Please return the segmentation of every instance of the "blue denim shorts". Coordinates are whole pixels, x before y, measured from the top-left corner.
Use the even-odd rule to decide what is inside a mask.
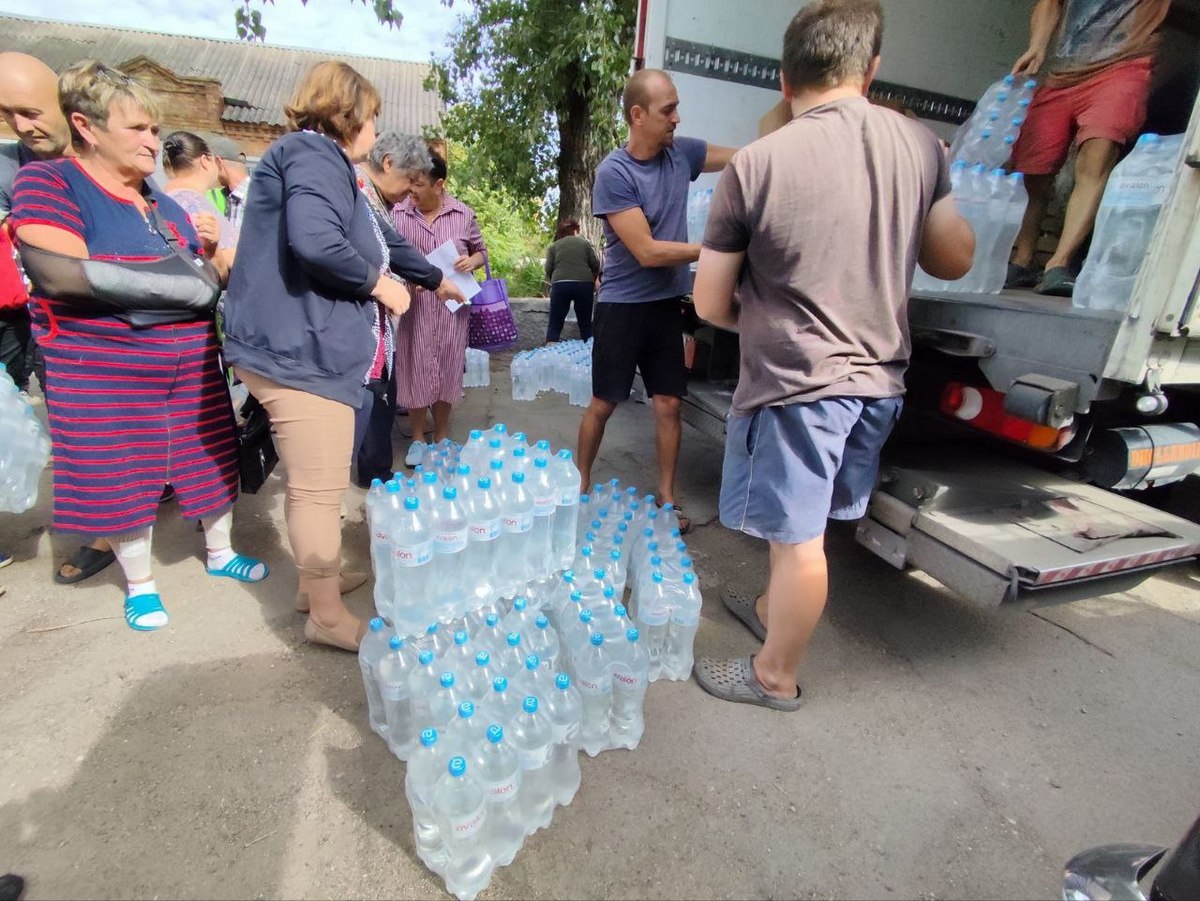
[[[898,419],[903,405],[902,396],[884,398],[832,397],[811,402],[761,408],[751,416],[731,416],[728,421],[720,500],[720,520],[725,526],[772,542],[801,545],[824,534],[827,519],[854,520],[864,514],[878,474],[880,451]]]

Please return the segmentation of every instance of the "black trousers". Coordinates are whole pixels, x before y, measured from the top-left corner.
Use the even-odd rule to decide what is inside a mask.
[[[355,430],[353,450],[353,457],[355,464],[355,482],[361,487],[368,487],[373,478],[379,478],[385,481],[393,476],[393,454],[392,433],[396,411],[396,385],[394,374],[381,391],[364,386],[362,403],[355,411]]]
[[[549,321],[546,338],[547,342],[559,341],[568,310],[574,305],[581,339],[585,341],[592,337],[592,313],[594,297],[594,286],[593,282],[575,281],[560,281],[552,284],[550,292],[550,304]]]
[[[29,313],[25,306],[0,311],[0,360],[19,389],[25,391],[29,386],[29,376],[33,369],[35,346],[32,337]]]

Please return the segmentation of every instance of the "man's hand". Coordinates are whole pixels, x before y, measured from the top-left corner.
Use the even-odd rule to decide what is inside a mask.
[[[191,221],[203,246],[204,255],[211,258],[217,249],[220,235],[220,226],[216,216],[209,212],[199,212],[191,216]]]
[[[371,295],[383,304],[388,311],[397,316],[403,315],[409,307],[411,300],[410,294],[404,284],[393,278],[386,275],[380,277]]]
[[[467,303],[465,296],[459,286],[448,279],[444,278],[441,284],[435,289],[438,297],[443,300],[453,299],[461,304]]]
[[[1011,71],[1014,76],[1021,75],[1032,77],[1038,73],[1045,60],[1045,49],[1031,47],[1017,60]]]

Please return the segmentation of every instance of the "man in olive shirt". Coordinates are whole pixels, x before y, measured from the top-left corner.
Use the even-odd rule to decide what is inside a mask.
[[[728,427],[720,506],[722,524],[770,542],[770,576],[766,592],[756,600],[728,590],[722,600],[765,644],[757,656],[732,660],[699,659],[694,670],[701,687],[722,699],[795,711],[801,699],[795,671],[826,603],[827,577],[823,540],[827,519],[861,518],[874,485],[880,450],[900,413],[910,344],[906,314],[908,290],[917,261],[934,277],[956,279],[970,268],[975,241],[969,225],[954,209],[944,152],[934,134],[914,120],[869,103],[863,95],[880,65],[882,11],[877,0],[823,0],[802,8],[785,32],[782,67],[784,88],[794,118],[786,126],[736,153],[714,193],[693,293],[698,314],[713,324],[740,332],[741,370]]]

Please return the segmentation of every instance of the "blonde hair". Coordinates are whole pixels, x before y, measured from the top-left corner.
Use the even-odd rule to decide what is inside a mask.
[[[60,107],[70,126],[73,141],[78,145],[85,143],[71,120],[72,113],[78,112],[100,127],[106,126],[113,104],[121,100],[141,109],[156,121],[161,119],[162,106],[159,100],[146,83],[117,69],[92,59],[85,59],[63,70],[58,79],[58,90]]]
[[[299,84],[291,100],[284,109],[291,130],[313,130],[348,144],[367,122],[377,117],[381,109],[381,99],[377,90],[367,79],[346,63],[338,61],[325,61],[316,64]]]

